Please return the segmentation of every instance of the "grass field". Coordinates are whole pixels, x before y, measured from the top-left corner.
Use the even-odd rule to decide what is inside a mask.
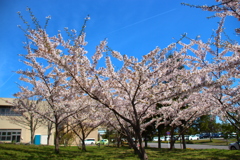
[[[186,140],[186,143],[193,144],[197,144],[212,145],[217,145],[226,146],[231,143],[234,142],[238,141],[234,138],[232,138],[227,140],[225,139],[212,139],[212,141],[209,140],[211,139],[207,139],[193,140],[189,140],[191,141]],[[167,143],[167,141],[163,141],[163,143]],[[176,141],[176,143],[180,143],[180,141]],[[157,143],[156,141],[153,143]]]
[[[87,152],[82,152],[76,147],[60,147],[60,154],[54,154],[54,146],[44,146],[26,145],[4,144],[0,144],[0,159],[3,160],[63,160],[124,160],[122,159],[131,160],[138,160],[137,156],[133,154],[133,150],[126,147],[117,148],[115,147],[102,146],[99,148],[96,146],[87,146]],[[193,160],[191,159],[198,160],[208,160],[212,159],[217,160],[240,160],[240,150],[225,150],[211,149],[197,150],[189,149],[185,150],[177,149],[171,151],[167,149],[147,148],[146,151],[150,160]]]
[[[194,141],[194,144],[198,144],[213,145],[227,145],[233,142],[235,142],[238,140],[231,138],[233,139],[227,139],[229,140],[223,139],[212,139],[212,141],[211,143],[209,139],[202,139]]]

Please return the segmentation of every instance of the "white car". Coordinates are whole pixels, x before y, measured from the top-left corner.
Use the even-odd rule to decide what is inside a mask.
[[[230,143],[228,147],[229,147],[230,150],[239,150],[240,149],[239,146],[240,146],[240,142],[233,142],[235,143]]]
[[[160,137],[160,141],[165,141],[165,137]],[[153,140],[154,141],[158,141],[158,137],[154,137]]]
[[[165,137],[160,137],[161,142],[162,141],[165,141]]]
[[[166,136],[166,141],[170,141],[171,137],[172,136]]]
[[[190,135],[189,138],[189,140],[199,140],[199,136],[195,135]]]
[[[154,141],[158,141],[158,137],[154,137],[153,140]]]
[[[171,141],[171,135],[170,137],[169,135],[165,137],[166,139],[166,141]],[[177,140],[177,137],[175,136],[173,136],[173,140]]]
[[[95,139],[93,138],[88,138],[90,139],[85,139],[84,143],[85,141],[85,145],[91,145],[95,144]]]

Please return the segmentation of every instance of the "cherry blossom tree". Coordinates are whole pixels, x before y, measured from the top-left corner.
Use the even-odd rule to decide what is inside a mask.
[[[221,87],[216,88],[212,93],[211,91],[212,96],[211,96],[214,101],[217,105],[221,106],[221,109],[217,109],[217,113],[219,113],[222,118],[225,119],[224,117],[234,126],[240,131],[240,122],[238,119],[240,105],[239,107],[239,93],[240,87],[239,82],[240,66],[239,62],[240,60],[239,51],[240,47],[238,42],[230,39],[226,40],[222,38],[224,34],[224,26],[223,22],[228,16],[232,16],[239,20],[240,20],[240,2],[236,0],[225,0],[220,2],[219,6],[215,7],[200,7],[203,9],[209,11],[219,11],[214,15],[221,18],[221,22],[218,29],[216,33],[216,48],[215,54],[218,61],[222,60],[227,62],[226,66],[221,66],[218,72],[214,73],[215,78],[218,79],[223,75],[226,75],[226,79],[228,79],[228,83],[227,83]],[[223,57],[227,52],[233,52],[231,59],[227,56]],[[240,32],[240,28],[236,28],[235,31],[239,37]],[[224,74],[222,67],[224,67],[224,72],[226,68],[227,74]],[[231,68],[227,68],[227,66],[231,65]],[[219,94],[216,94],[216,90],[218,90]]]
[[[107,49],[106,45],[107,41],[102,41],[92,59],[93,63],[90,62],[83,47],[87,43],[84,41],[85,35],[84,33],[74,39],[70,45],[69,41],[64,41],[60,34],[58,36],[48,37],[45,30],[31,30],[28,37],[38,49],[34,53],[30,53],[30,57],[41,57],[58,66],[62,75],[71,75],[71,87],[79,90],[107,108],[114,114],[121,127],[128,136],[127,139],[135,151],[141,159],[148,159],[144,148],[142,145],[142,138],[141,134],[147,124],[143,122],[145,118],[155,114],[155,105],[160,102],[184,95],[188,94],[193,91],[198,91],[202,86],[211,85],[210,77],[208,77],[209,69],[197,69],[197,63],[192,63],[197,59],[186,55],[186,47],[176,52],[174,43],[162,50],[158,47],[143,57],[140,61],[134,57],[122,56],[119,52]],[[106,67],[97,68],[97,64],[103,55],[102,53],[108,51],[114,57],[123,62],[122,68],[116,71],[111,62],[110,56],[105,57]],[[174,50],[174,56],[170,59],[164,59],[165,55],[172,50]],[[138,142],[138,145],[133,142],[132,136],[129,131],[129,127],[133,128],[134,136]],[[61,45],[68,50],[68,54],[64,54],[60,49],[57,49],[57,45]],[[179,70],[178,68],[183,65],[188,65],[192,70]],[[183,60],[187,58],[192,59],[191,64],[187,61]]]
[[[216,84],[207,86],[196,92],[191,93],[185,96],[183,101],[179,98],[174,100],[172,99],[161,103],[167,107],[162,107],[159,114],[163,113],[161,117],[157,120],[160,124],[165,123],[169,124],[173,127],[179,126],[187,128],[191,125],[191,122],[202,115],[218,115],[224,119],[228,119],[231,123],[237,127],[238,121],[236,117],[239,109],[239,89],[239,48],[239,44],[235,41],[231,40],[228,36],[224,36],[224,22],[227,16],[235,16],[239,21],[239,2],[232,0],[224,1],[216,1],[220,4],[209,6],[198,6],[190,5],[188,6],[200,8],[204,10],[217,12],[214,17],[220,17],[219,25],[214,34],[207,42],[204,42],[200,39],[192,39],[188,38],[191,42],[188,44],[182,42],[184,41],[179,41],[179,44],[190,52],[194,53],[197,63],[198,61],[198,67],[205,68],[214,68],[209,74],[212,78],[212,82],[216,82]],[[237,27],[235,30],[237,35],[239,30]],[[182,122],[189,122],[186,124]],[[169,114],[163,114],[166,112]]]
[[[19,97],[26,97],[28,98],[38,96],[37,103],[41,103],[41,108],[32,108],[30,109],[44,119],[53,123],[54,123],[55,133],[54,144],[55,142],[55,152],[59,154],[59,132],[64,129],[64,126],[66,122],[67,118],[75,114],[78,109],[74,103],[73,105],[72,99],[74,98],[71,93],[71,89],[68,88],[69,84],[66,76],[57,68],[52,65],[53,64],[43,62],[40,58],[31,57],[31,52],[32,48],[28,44],[27,46],[29,53],[26,55],[21,55],[25,58],[24,63],[32,69],[24,71],[20,69],[17,73],[21,74],[20,80],[21,80],[29,84],[29,87],[20,86],[21,91],[15,94]],[[46,64],[46,66],[43,65]]]
[[[208,52],[212,55],[211,63],[218,64],[214,66],[216,69],[211,73],[215,81],[219,81],[220,85],[214,86],[204,90],[203,93],[204,94],[203,99],[204,100],[202,105],[211,107],[209,114],[217,115],[224,120],[227,120],[239,130],[240,130],[239,122],[237,118],[239,114],[239,80],[240,62],[239,51],[240,47],[238,42],[233,40],[228,37],[224,31],[224,23],[226,19],[230,16],[234,17],[238,20],[240,20],[240,2],[236,0],[217,0],[218,4],[210,6],[195,6],[191,5],[189,6],[200,8],[207,11],[215,12],[214,17],[219,17],[220,19],[219,25],[215,32],[214,38],[208,40],[208,42],[204,43],[200,40],[198,40],[195,42],[203,51]],[[201,66],[210,66],[203,57],[202,59]],[[239,36],[240,30],[239,28],[235,28],[236,36]],[[195,54],[198,50],[191,49]]]
[[[69,118],[68,123],[70,130],[72,130],[80,140],[81,146],[82,151],[87,151],[86,149],[85,140],[89,135],[90,133],[99,127],[99,126],[104,124],[108,118],[109,113],[103,110],[105,109],[96,104],[96,102],[91,99],[87,96],[83,96],[76,100],[79,101],[76,103],[80,105],[82,109],[80,110],[75,114]]]
[[[214,16],[211,17],[220,17],[221,19],[225,19],[226,17],[231,16],[235,17],[239,22],[240,20],[240,14],[239,1],[237,0],[216,0],[217,4],[213,5],[205,5],[201,6],[199,5],[195,5],[184,3],[181,4],[186,5],[192,7],[199,8],[205,11],[208,11],[215,12]],[[236,28],[235,31],[238,34],[240,34],[240,28]]]
[[[105,120],[103,127],[107,129],[107,132],[113,133],[115,137],[114,140],[115,138],[114,142],[115,140],[114,144],[116,141],[116,146],[119,147],[124,144],[123,143],[124,139],[121,139],[127,137],[127,134],[122,130],[121,125],[122,125],[124,124],[119,125],[119,123],[117,119],[114,114],[111,114],[111,112],[109,112],[106,119]],[[131,145],[130,148],[132,148]],[[131,130],[130,127],[129,129]]]
[[[30,42],[32,47],[27,47],[28,53],[27,58],[35,63],[37,58],[43,58],[48,64],[48,68],[54,67],[50,73],[55,73],[50,75],[40,74],[39,78],[51,78],[55,80],[44,80],[42,84],[37,81],[35,72],[32,76],[29,72],[19,72],[22,74],[31,75],[31,79],[36,79],[36,86],[34,95],[40,92],[44,99],[48,102],[51,107],[62,106],[61,110],[66,110],[71,115],[74,105],[67,105],[70,101],[69,92],[87,95],[110,111],[114,116],[119,125],[126,135],[129,143],[133,148],[135,153],[138,154],[140,159],[147,159],[147,155],[142,143],[142,133],[146,127],[154,121],[159,121],[159,125],[163,123],[178,126],[182,124],[182,120],[192,120],[197,117],[213,110],[212,106],[207,103],[207,94],[202,93],[212,93],[220,86],[228,84],[229,78],[233,77],[235,71],[239,72],[239,44],[229,44],[225,45],[219,57],[214,56],[211,43],[205,43],[201,40],[197,40],[189,39],[189,44],[180,41],[171,44],[165,48],[161,49],[157,47],[140,59],[133,57],[129,57],[109,48],[105,39],[96,47],[96,51],[91,60],[88,56],[84,46],[88,43],[84,41],[86,35],[83,29],[79,34],[74,30],[71,31],[71,38],[66,40],[62,37],[61,33],[55,36],[50,37],[45,29],[39,28],[27,30],[27,37]],[[59,121],[59,113],[53,108],[56,127],[66,119],[65,115]],[[144,123],[147,118],[152,117],[156,115],[162,114],[161,119],[154,119],[148,123]],[[122,66],[115,67],[112,63],[112,58],[115,58],[121,62]],[[223,75],[216,79],[212,73],[221,71],[225,71]],[[99,67],[98,64],[103,56],[105,59],[105,66]],[[207,60],[208,54],[212,54],[217,61],[211,61]],[[156,111],[156,103],[167,105]],[[46,70],[37,63],[35,69]],[[173,53],[173,57],[169,59],[165,58],[170,52]],[[215,41],[217,41],[220,30],[216,31]],[[46,84],[48,86],[43,94],[42,89]],[[180,66],[185,66],[186,69],[179,70]],[[229,56],[222,56],[227,53],[233,53]],[[136,139],[138,143],[133,142],[132,136]],[[219,28],[220,28],[224,21],[220,21]],[[232,13],[225,12],[227,16]],[[56,96],[49,93],[57,93]],[[103,55],[108,52],[107,56]],[[239,5],[240,3],[233,3]],[[187,105],[186,109],[183,108]]]

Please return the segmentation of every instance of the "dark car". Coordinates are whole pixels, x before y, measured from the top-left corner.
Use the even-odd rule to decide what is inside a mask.
[[[219,138],[220,136],[220,134],[218,133],[213,133],[212,136],[212,138]]]
[[[239,150],[240,148],[240,142],[233,142],[235,143],[230,143],[228,147],[229,147],[230,150]]]

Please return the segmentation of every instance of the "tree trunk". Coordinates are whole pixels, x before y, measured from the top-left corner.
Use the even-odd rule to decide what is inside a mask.
[[[131,124],[135,138],[136,142],[135,143],[133,139],[132,139],[133,137],[129,129],[129,126],[124,126],[120,123],[122,130],[126,133],[127,137],[126,137],[129,144],[134,150],[134,153],[137,154],[140,160],[148,160],[148,157],[142,143],[142,135],[140,125],[140,123],[138,119],[137,122],[135,124],[131,123]]]
[[[171,137],[170,144],[170,150],[174,149],[175,147],[175,142],[174,138],[172,139]]]
[[[30,135],[31,133],[30,138],[30,143],[33,144],[34,142],[34,134],[35,134],[32,122],[31,120],[30,125],[30,133],[31,131]]]
[[[139,153],[138,154],[140,159],[143,160],[147,160],[148,158],[147,154],[146,153],[145,149],[142,145],[142,144],[139,143]]]
[[[161,141],[160,136],[161,138],[161,132],[160,131],[161,127],[159,125],[158,127],[158,148],[161,148]]]
[[[210,142],[212,142],[212,137],[210,132],[209,134]]]
[[[55,148],[55,153],[58,154],[60,153],[59,148],[59,125],[57,124],[55,124],[55,136],[54,140]]]
[[[143,139],[145,139],[144,144],[145,142],[145,148],[147,148],[147,134],[145,134],[145,138]]]
[[[31,133],[30,137],[31,135],[30,143],[33,144],[34,142],[35,128],[33,122],[33,117],[34,116],[30,115],[30,133],[31,131],[30,135]]]
[[[171,131],[170,144],[170,150],[174,149],[175,147],[174,146],[175,142],[174,133],[174,127],[171,127]]]
[[[138,155],[141,160],[147,160],[148,158],[148,157],[146,153],[144,146],[143,148],[142,138],[140,130],[140,126],[139,128],[136,128],[135,131],[136,138],[138,142],[139,143],[135,143],[134,148],[135,151]]]
[[[50,136],[51,136],[48,132],[47,141],[47,145],[49,145],[50,140]]]
[[[84,142],[85,139],[86,138],[82,139],[82,151],[86,151],[84,152],[88,151],[86,149],[85,140]]]
[[[142,143],[143,143],[142,141],[142,137],[140,132],[140,128],[138,128],[134,130],[135,134],[136,142],[134,142],[131,135],[128,130],[129,129],[124,128],[125,132],[126,130],[127,135],[127,139],[130,147],[134,149],[134,153],[137,154],[140,160],[147,160],[148,158]]]
[[[119,137],[117,137],[117,146],[119,149],[121,142],[121,136]]]
[[[86,151],[85,152],[87,151],[85,142],[86,136],[84,131],[83,130],[81,131],[82,137],[81,141],[82,139],[82,151]],[[81,126],[80,124],[81,128],[83,128],[82,125]]]
[[[182,141],[183,149],[186,149],[186,144],[184,134],[181,135],[182,139],[181,137]]]
[[[144,148],[142,144],[139,143],[136,143],[136,145],[133,145],[134,153],[137,154],[140,160],[148,160],[148,158]],[[140,142],[142,143],[142,141]]]
[[[184,128],[181,126],[179,127],[180,131],[181,135],[180,135],[182,143],[183,148],[181,149],[186,149],[186,143],[184,133]]]
[[[33,130],[31,128],[31,138],[30,143],[33,144],[34,144],[34,136],[35,134]]]
[[[48,122],[48,134],[47,141],[47,145],[49,145],[50,138],[51,134],[52,126],[52,122]]]

